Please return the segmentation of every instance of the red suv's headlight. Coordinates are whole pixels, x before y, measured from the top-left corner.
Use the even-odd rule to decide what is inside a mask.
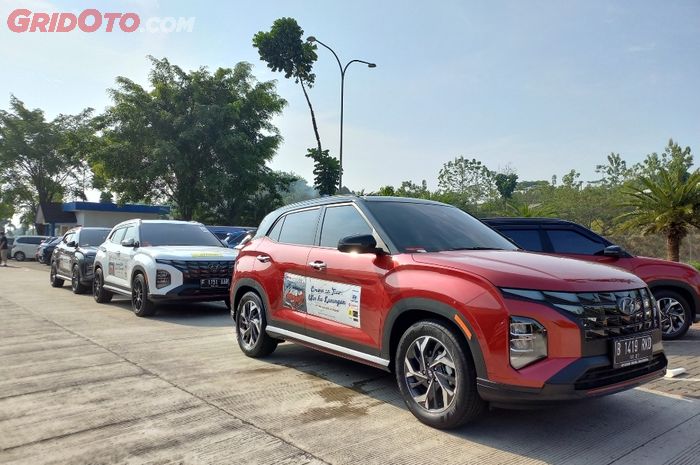
[[[520,369],[540,359],[547,357],[547,335],[546,330],[540,323],[533,319],[522,317],[510,316],[509,341],[510,362],[514,369]]]

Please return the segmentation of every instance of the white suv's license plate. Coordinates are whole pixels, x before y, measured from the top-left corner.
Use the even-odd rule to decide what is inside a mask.
[[[200,279],[200,288],[228,288],[230,282],[230,278],[207,278],[205,279]]]
[[[652,357],[652,337],[650,333],[645,333],[634,336],[617,338],[613,340],[613,368],[616,369],[650,361]]]

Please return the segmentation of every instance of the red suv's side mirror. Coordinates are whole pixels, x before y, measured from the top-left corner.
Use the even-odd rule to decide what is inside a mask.
[[[337,247],[339,251],[344,252],[369,253],[376,253],[378,252],[376,239],[372,235],[366,234],[368,235],[357,235],[344,237],[339,242]]]
[[[623,249],[620,246],[616,245],[611,245],[606,247],[603,251],[603,255],[610,257],[614,257],[618,258],[622,256],[624,253]]]

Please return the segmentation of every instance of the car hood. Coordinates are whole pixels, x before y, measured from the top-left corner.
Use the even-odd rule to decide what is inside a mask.
[[[96,246],[79,246],[79,251],[87,255],[94,255],[97,253],[98,247]]]
[[[238,254],[237,251],[223,247],[209,246],[151,246],[149,247],[139,247],[138,252],[148,255],[155,259],[186,260],[234,260]]]
[[[688,264],[680,262],[676,262],[668,260],[658,258],[642,256],[636,256],[635,258],[638,266],[645,266],[650,265],[661,266],[665,266],[684,269],[697,272],[697,270],[692,266]]]
[[[416,262],[461,270],[481,276],[499,288],[512,288],[546,290],[568,292],[616,291],[645,287],[644,282],[635,275],[612,267],[565,258],[520,251],[490,250],[479,251],[450,251],[412,255]]]

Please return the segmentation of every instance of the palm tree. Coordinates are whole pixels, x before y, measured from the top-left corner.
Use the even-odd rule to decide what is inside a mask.
[[[553,215],[553,210],[547,206],[543,206],[541,203],[536,204],[518,203],[509,203],[506,204],[507,208],[507,213],[513,214],[514,216],[531,218],[534,217],[548,217]]]
[[[667,259],[679,262],[679,251],[681,242],[687,235],[690,229],[700,225],[698,214],[700,207],[700,172],[696,170],[690,174],[684,167],[671,165],[660,168],[656,174],[642,175],[631,183],[623,187],[621,192],[624,198],[622,205],[632,210],[618,217],[622,221],[621,230],[634,231],[647,235],[660,233],[666,235],[667,249]]]

